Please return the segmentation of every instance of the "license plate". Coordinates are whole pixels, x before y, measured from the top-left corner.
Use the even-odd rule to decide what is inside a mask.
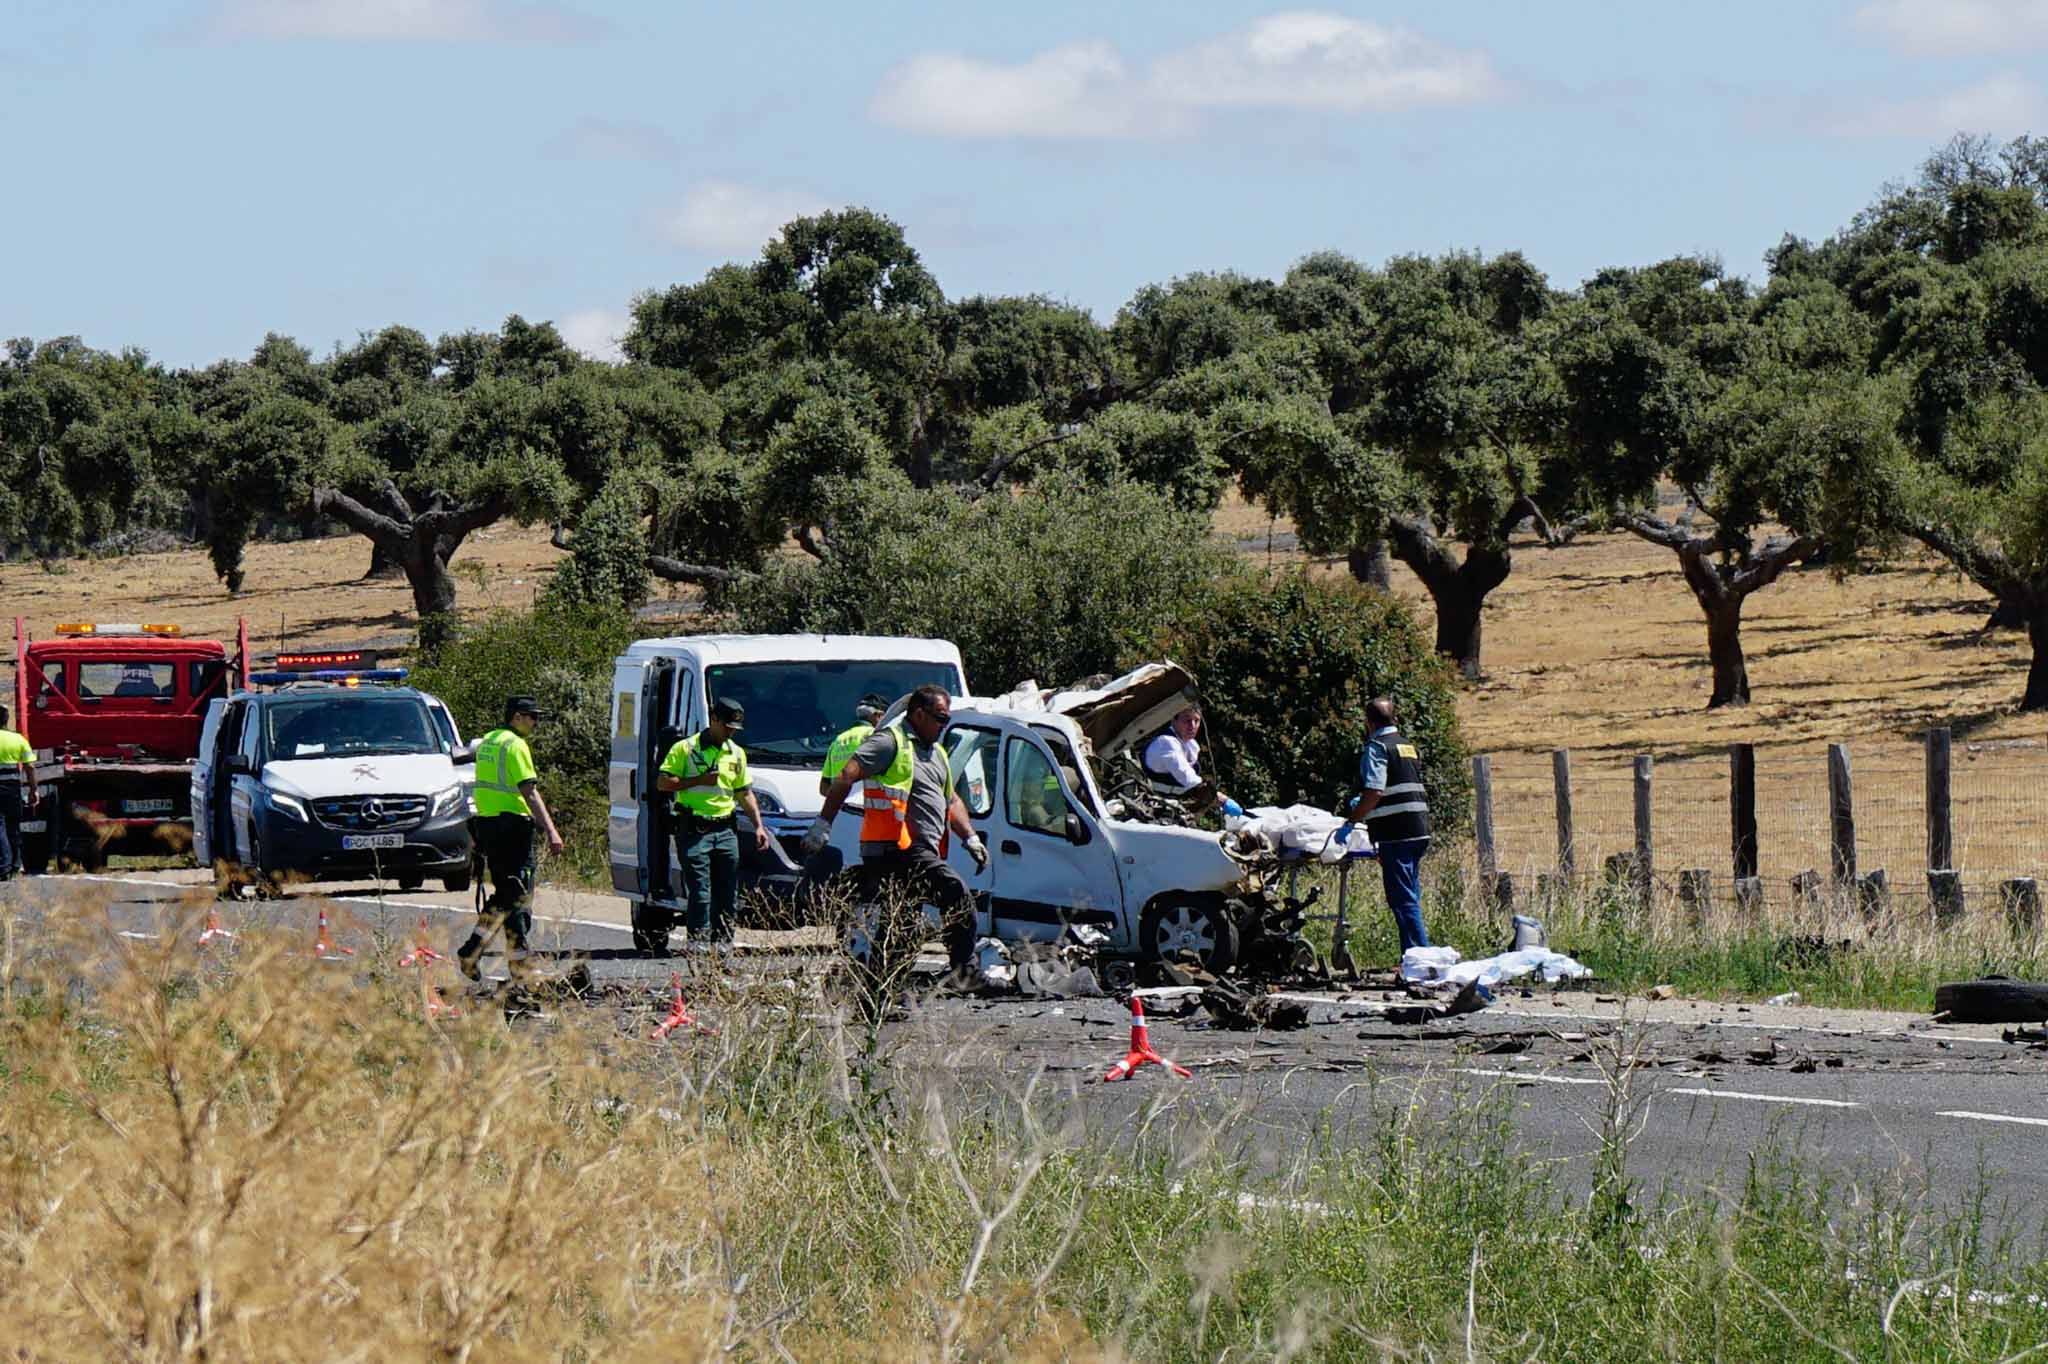
[[[385,849],[401,848],[404,844],[404,835],[393,834],[343,835],[342,843],[344,850]]]
[[[172,811],[174,804],[172,798],[125,799],[120,803],[123,814],[166,814]]]

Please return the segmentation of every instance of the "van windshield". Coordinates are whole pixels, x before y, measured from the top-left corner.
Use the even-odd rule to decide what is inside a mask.
[[[323,696],[274,701],[263,707],[264,736],[270,758],[286,760],[323,757],[442,752],[441,742],[424,703],[416,697],[367,695]]]
[[[740,740],[751,762],[790,766],[821,764],[834,736],[858,722],[854,709],[862,697],[873,692],[889,704],[921,685],[937,683],[956,696],[965,688],[957,666],[946,662],[879,661],[875,660],[714,665],[705,670],[707,700],[729,699],[743,706],[746,719]]]

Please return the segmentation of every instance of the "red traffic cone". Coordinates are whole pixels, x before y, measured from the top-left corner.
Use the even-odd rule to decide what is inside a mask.
[[[426,966],[432,963],[446,960],[445,956],[437,951],[429,942],[429,932],[426,915],[421,914],[414,941],[407,952],[400,958],[397,964],[402,969],[417,966]]]
[[[424,1017],[428,1020],[443,1018],[453,1019],[460,1017],[459,1008],[441,999],[437,990],[432,987],[428,973],[423,970],[420,976]]]
[[[1125,1080],[1145,1065],[1158,1065],[1183,1078],[1192,1078],[1191,1072],[1157,1053],[1151,1046],[1140,998],[1134,993],[1130,1000],[1132,1017],[1130,1047],[1125,1057],[1118,1061],[1104,1076],[1104,1082]]]
[[[688,1008],[683,993],[679,973],[672,971],[672,985],[673,997],[670,1012],[654,1029],[650,1035],[650,1040],[659,1040],[675,1029],[684,1026],[716,1036],[718,1030],[697,1020]]]
[[[355,955],[354,948],[337,945],[330,938],[328,918],[323,906],[318,912],[318,930],[315,943],[309,953],[312,957],[322,960],[338,960]]]
[[[237,935],[226,928],[221,920],[217,909],[210,909],[202,932],[197,939],[198,945],[205,946],[216,941],[233,940]]]

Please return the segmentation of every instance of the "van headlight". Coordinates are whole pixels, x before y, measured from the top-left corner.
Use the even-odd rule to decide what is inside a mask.
[[[301,800],[295,797],[271,791],[267,796],[272,808],[292,819],[302,823],[310,822],[308,811]]]
[[[437,793],[432,804],[430,818],[437,818],[452,814],[465,808],[467,803],[467,792],[465,786],[459,782]]]

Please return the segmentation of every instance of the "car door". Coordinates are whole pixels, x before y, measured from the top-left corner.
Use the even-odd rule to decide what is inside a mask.
[[[1072,761],[1064,739],[1019,726],[1004,737],[1000,807],[1002,819],[992,851],[995,879],[992,907],[995,935],[1008,939],[1055,941],[1069,922],[1115,927],[1121,915],[1122,893],[1115,856],[1080,791],[1079,775],[1063,773],[1052,742]]]
[[[264,709],[254,701],[243,702],[238,734],[231,740],[223,739],[221,769],[226,775],[225,783],[217,773],[214,788],[217,794],[225,790],[227,819],[223,849],[216,854],[245,865],[254,863],[254,812],[261,789],[260,767],[258,761]],[[239,756],[245,761],[248,771],[236,772],[228,767],[226,757]]]
[[[190,806],[192,817],[194,861],[202,868],[211,865],[214,840],[210,817],[216,805],[209,788],[220,759],[216,751],[226,707],[224,702],[216,700],[208,704],[203,722],[199,746],[190,780]]]
[[[656,777],[670,747],[683,731],[679,723],[686,708],[681,704],[694,674],[671,658],[650,659],[640,689],[640,732],[633,742],[637,756],[636,774],[628,793],[635,809],[637,871],[634,879],[636,892],[652,902],[675,905],[680,881],[674,861],[672,799],[657,790]]]
[[[975,896],[978,933],[989,931],[997,867],[993,853],[998,837],[995,823],[1002,734],[996,729],[970,724],[952,726],[942,741],[948,753],[955,792],[992,855],[987,870],[976,868],[972,856],[954,839],[948,851],[948,863],[959,873]]]

